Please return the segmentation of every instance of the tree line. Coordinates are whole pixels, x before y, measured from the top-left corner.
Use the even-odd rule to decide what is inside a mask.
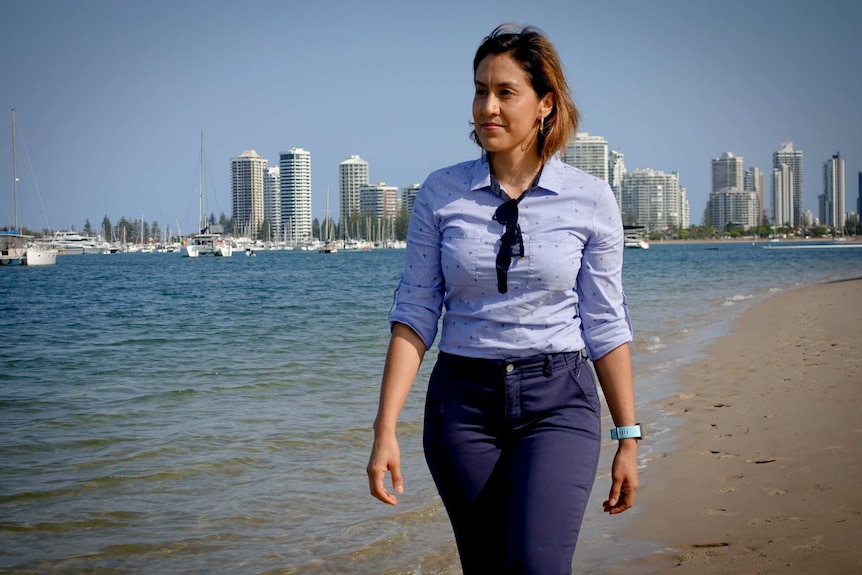
[[[401,209],[394,219],[384,220],[374,220],[367,215],[355,214],[337,222],[331,218],[313,219],[312,226],[312,238],[322,240],[328,239],[405,240],[410,217],[409,211]],[[105,214],[99,227],[94,227],[88,217],[79,233],[89,237],[101,236],[105,241],[132,244],[155,243],[167,243],[178,241],[180,237],[195,234],[202,230],[181,230],[177,227],[154,220],[150,222],[139,218],[122,217],[115,223]],[[206,220],[209,226],[219,225],[223,233],[235,236],[247,235],[250,230],[242,230],[239,225],[235,225],[234,218],[229,218],[222,211],[218,218],[212,212]],[[283,240],[273,236],[274,227],[270,221],[264,220],[257,230],[250,231],[253,240],[272,241]],[[42,235],[51,235],[50,230],[43,230]]]

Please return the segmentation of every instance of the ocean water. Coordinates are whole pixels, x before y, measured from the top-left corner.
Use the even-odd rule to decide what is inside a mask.
[[[422,403],[435,351],[430,351],[401,417],[400,434],[406,489],[395,509],[370,497],[365,472],[388,333],[387,315],[403,261],[401,249],[326,255],[306,252],[259,252],[257,257],[187,259],[175,254],[62,255],[54,268],[0,268],[0,572],[31,573],[459,574],[460,570],[449,524],[426,468],[421,451]],[[647,406],[682,387],[672,376],[677,366],[700,357],[705,344],[726,332],[742,310],[772,293],[805,284],[862,275],[862,249],[772,250],[761,244],[727,244],[654,244],[648,251],[628,250],[625,255],[625,286],[635,333],[633,348],[640,416],[653,438],[642,443],[642,465],[649,466],[653,449],[674,426],[667,416]],[[608,440],[576,557],[579,572],[599,573],[615,554],[647,552],[616,535],[621,521],[634,521],[637,511],[613,519],[600,516],[613,444]]]

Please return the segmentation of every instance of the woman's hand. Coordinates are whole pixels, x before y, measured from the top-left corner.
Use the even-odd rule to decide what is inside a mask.
[[[612,484],[608,500],[603,503],[604,511],[610,514],[616,514],[621,513],[633,506],[638,486],[637,451],[637,440],[632,438],[620,441],[612,466]]]
[[[397,505],[397,498],[386,490],[384,483],[385,475],[387,471],[391,474],[391,478],[394,491],[399,494],[403,493],[403,481],[400,466],[400,449],[394,432],[388,432],[377,435],[376,434],[369,462],[366,469],[369,481],[370,492],[376,498],[385,503],[392,505]]]

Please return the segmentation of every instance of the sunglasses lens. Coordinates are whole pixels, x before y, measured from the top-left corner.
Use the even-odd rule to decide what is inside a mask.
[[[524,244],[520,228],[518,224],[518,205],[516,200],[510,200],[500,205],[495,212],[494,219],[505,227],[500,241],[500,245],[496,260],[496,264],[498,291],[502,293],[507,293],[507,281],[508,271],[513,257],[524,257]]]
[[[516,224],[518,220],[518,205],[516,200],[510,200],[500,205],[496,210],[494,216],[494,220],[497,221],[505,226],[510,226]]]

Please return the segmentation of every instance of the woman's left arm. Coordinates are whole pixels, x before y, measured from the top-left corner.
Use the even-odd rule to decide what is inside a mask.
[[[632,370],[629,343],[624,343],[595,361],[594,366],[615,426],[619,427],[636,425],[636,420]],[[604,502],[604,511],[613,514],[621,513],[633,506],[638,485],[637,438],[620,439],[612,467],[612,484],[608,500]]]

